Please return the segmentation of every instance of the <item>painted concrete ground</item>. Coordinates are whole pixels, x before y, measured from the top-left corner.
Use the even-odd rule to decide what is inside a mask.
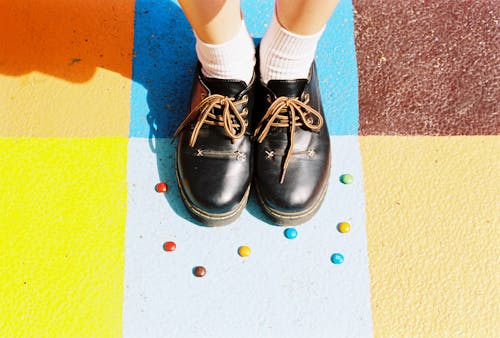
[[[192,34],[176,2],[139,0],[114,3],[85,1],[33,3],[25,1],[0,3],[0,147],[3,156],[0,165],[0,337],[181,337],[198,336],[298,337],[435,336],[494,337],[500,332],[499,265],[500,182],[498,89],[498,2],[445,1],[430,4],[411,0],[398,5],[364,1],[341,1],[321,41],[317,59],[327,119],[331,131],[333,163],[330,186],[323,208],[313,220],[297,228],[298,238],[287,241],[281,228],[268,224],[253,199],[236,224],[217,229],[197,226],[183,209],[173,172],[172,131],[183,117],[195,59]],[[256,38],[262,35],[273,11],[271,1],[243,1],[249,28]],[[156,193],[153,186],[162,179],[171,185],[166,195]],[[335,230],[339,221],[350,221],[353,230],[346,235]],[[236,254],[239,245],[250,245],[253,254],[243,259]],[[353,185],[342,185],[337,178],[346,171],[354,175]],[[193,277],[192,267],[203,264],[208,270],[204,278]],[[166,240],[176,241],[178,250],[169,254],[161,249]],[[330,255],[340,251],[346,259],[342,265],[331,264]]]

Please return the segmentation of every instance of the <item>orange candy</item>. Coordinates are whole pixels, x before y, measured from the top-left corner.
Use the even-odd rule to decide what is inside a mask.
[[[168,186],[165,182],[161,182],[159,183],[155,186],[155,190],[159,193],[164,193],[168,191]]]
[[[169,241],[164,243],[163,247],[165,251],[170,252],[174,251],[176,249],[176,245],[175,242]]]

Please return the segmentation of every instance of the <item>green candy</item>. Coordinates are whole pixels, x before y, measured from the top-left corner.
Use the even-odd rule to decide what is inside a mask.
[[[340,178],[341,183],[346,184],[352,184],[354,180],[352,175],[350,174],[342,174]]]

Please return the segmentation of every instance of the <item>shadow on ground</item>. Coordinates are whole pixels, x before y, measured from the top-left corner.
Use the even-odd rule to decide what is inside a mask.
[[[99,68],[114,72],[132,80],[130,137],[147,138],[151,151],[156,154],[159,178],[169,183],[171,190],[166,196],[168,203],[179,216],[197,224],[186,211],[177,188],[174,165],[175,157],[175,145],[170,143],[173,133],[186,114],[194,69],[196,63],[195,40],[190,26],[176,1],[156,0],[127,0],[119,2],[103,2],[76,0],[71,2],[55,1],[30,2],[26,1],[11,2],[0,0],[0,21],[2,25],[0,32],[0,74],[15,76],[38,72],[74,83],[90,82]],[[260,220],[267,221],[256,202],[255,197],[251,196],[247,210]],[[272,2],[259,1],[259,10],[268,14],[272,12]]]
[[[177,180],[175,172],[175,160],[176,144],[171,142],[170,138],[151,139],[152,145],[156,155],[157,160],[158,172],[160,181],[168,182],[169,186],[169,190],[165,197],[173,211],[179,216],[197,225],[204,226],[191,216],[187,211],[182,201],[179,189],[177,184]],[[257,198],[253,190],[250,195],[246,209],[249,213],[261,221],[274,226],[264,214],[259,206]]]
[[[140,97],[146,95],[147,103],[134,108],[134,100],[132,100],[132,110],[131,137],[148,137],[151,151],[156,154],[159,177],[161,181],[169,182],[170,190],[165,196],[171,208],[181,217],[197,225],[202,225],[188,213],[182,201],[178,187],[175,172],[175,158],[176,142],[170,142],[174,132],[187,113],[194,69],[196,63],[195,44],[193,33],[184,15],[178,5],[172,1],[162,2],[140,0],[136,2],[135,19],[135,31],[133,75],[134,87],[132,91],[132,96]],[[267,222],[256,201],[255,197],[251,195],[247,208],[250,213],[261,220]],[[146,116],[149,128],[141,128],[144,122],[144,113],[141,109],[146,106],[150,109]],[[144,136],[144,130],[149,130],[149,134]]]

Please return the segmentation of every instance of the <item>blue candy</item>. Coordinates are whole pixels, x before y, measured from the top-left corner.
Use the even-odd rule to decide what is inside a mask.
[[[338,253],[334,253],[331,257],[331,262],[334,264],[342,264],[344,261],[344,256],[342,254]]]
[[[287,239],[293,239],[297,237],[297,230],[293,228],[287,228],[286,230],[285,228],[284,234]]]

